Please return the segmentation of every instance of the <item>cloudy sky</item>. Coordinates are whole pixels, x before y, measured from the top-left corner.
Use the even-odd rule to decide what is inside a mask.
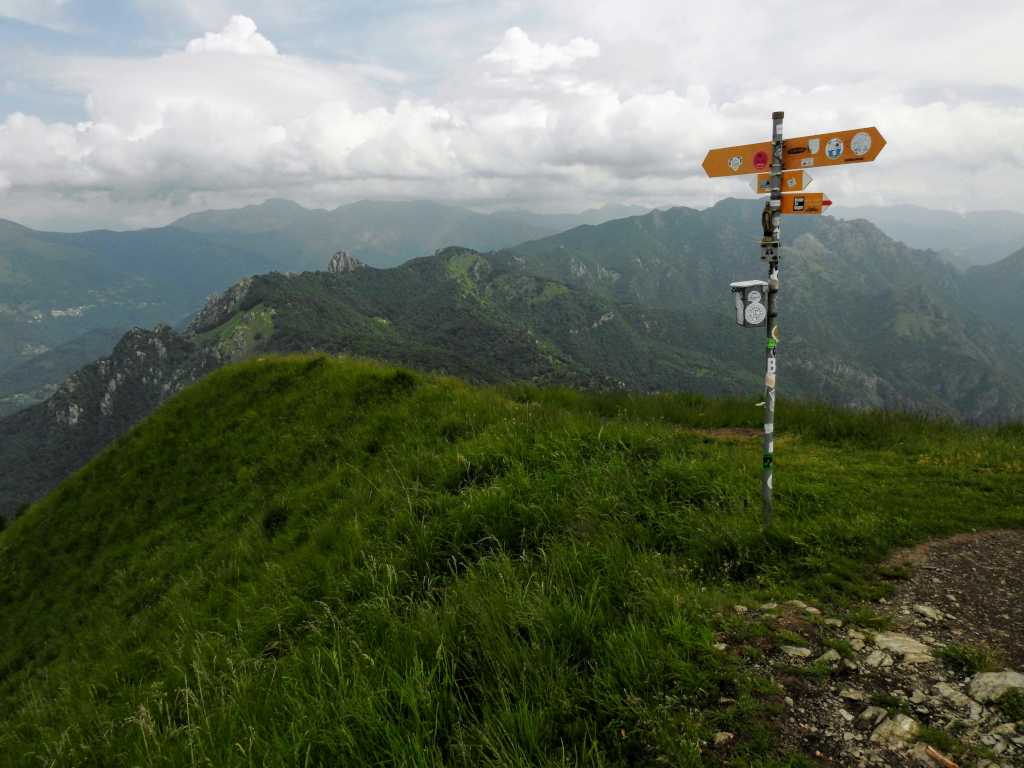
[[[607,203],[707,206],[723,196],[754,196],[743,180],[706,179],[700,165],[707,148],[767,139],[772,110],[785,109],[787,135],[877,125],[890,143],[875,164],[815,171],[814,189],[827,192],[838,205],[913,203],[938,208],[1024,210],[1024,4],[1021,0],[845,2],[641,0],[489,0],[237,0],[0,0],[0,216],[45,229],[161,225],[189,211],[288,197],[307,205],[330,207],[363,198],[432,198],[489,210],[510,206],[565,212]]]

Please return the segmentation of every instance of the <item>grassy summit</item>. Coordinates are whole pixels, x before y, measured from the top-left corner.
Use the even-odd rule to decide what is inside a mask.
[[[748,672],[740,657],[713,648],[734,601],[808,595],[843,606],[881,592],[872,564],[893,547],[940,533],[1024,523],[1019,481],[1024,462],[1021,428],[973,429],[901,416],[855,413],[782,402],[779,413],[778,526],[766,536],[760,530],[758,441],[723,427],[756,427],[759,411],[752,403],[682,395],[637,396],[523,388],[486,389],[373,364],[318,356],[254,360],[220,370],[176,397],[0,534],[0,763],[32,765],[496,765],[801,765],[775,742],[773,721],[783,709],[780,689]],[[720,729],[738,733],[727,753],[706,742]]]

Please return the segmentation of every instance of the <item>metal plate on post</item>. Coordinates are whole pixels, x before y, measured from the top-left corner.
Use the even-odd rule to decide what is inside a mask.
[[[812,178],[809,174],[802,170],[793,170],[789,171],[784,171],[782,181],[782,192],[797,192],[805,190],[812,183]],[[763,173],[758,175],[754,183],[754,188],[757,193],[767,194],[771,192],[771,173]]]

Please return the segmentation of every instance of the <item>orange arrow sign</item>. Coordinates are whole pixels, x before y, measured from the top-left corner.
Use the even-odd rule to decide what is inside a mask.
[[[812,177],[803,170],[795,170],[791,171],[784,171],[782,179],[782,192],[796,192],[805,190],[811,183]],[[756,193],[770,193],[771,173],[762,173],[758,175],[754,185]]]
[[[824,193],[797,193],[795,194],[783,194],[781,202],[781,212],[785,214],[808,215],[819,215],[823,213],[824,209],[831,205],[832,201],[826,198]]]
[[[783,143],[783,169],[790,170],[873,161],[887,142],[876,128],[869,127],[787,139]],[[702,164],[708,176],[714,177],[739,175],[769,171],[772,147],[771,142],[760,143],[715,149],[709,151]]]

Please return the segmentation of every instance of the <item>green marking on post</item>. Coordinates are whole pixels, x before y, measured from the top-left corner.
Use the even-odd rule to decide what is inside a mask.
[[[778,342],[774,339],[772,338],[768,338],[767,343],[767,347],[769,350],[777,348],[776,347]]]
[[[772,467],[773,463],[773,454],[765,454],[763,457],[763,468],[768,469]]]

